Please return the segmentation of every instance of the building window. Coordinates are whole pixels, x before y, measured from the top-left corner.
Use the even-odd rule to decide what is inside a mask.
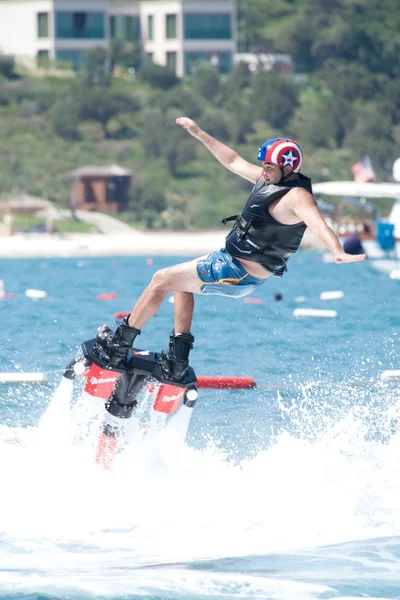
[[[146,52],[146,58],[147,62],[153,62],[153,53],[151,52]]]
[[[154,16],[152,15],[148,15],[148,23],[147,21],[148,28],[148,32],[147,30],[148,36],[148,40],[150,40],[150,41],[154,40]]]
[[[104,18],[104,13],[96,12],[56,12],[56,37],[60,39],[104,39],[105,35]]]
[[[170,14],[166,15],[166,39],[176,39],[177,35],[176,34],[176,15],[174,14]]]
[[[229,73],[232,69],[232,53],[230,52],[219,52],[212,56],[214,56],[216,56],[217,62],[216,62],[219,73],[223,73],[224,74]],[[211,62],[213,61],[213,57],[212,57]]]
[[[190,74],[195,72],[197,66],[202,63],[209,63],[221,73],[229,73],[232,68],[232,54],[229,52],[185,52],[184,58],[185,74]]]
[[[125,21],[126,35],[126,41],[140,41],[140,18],[137,16],[127,16]]]
[[[38,50],[36,57],[36,60],[37,66],[48,66],[49,64],[49,51],[47,50]]]
[[[172,71],[175,73],[176,73],[176,52],[167,52],[166,59],[167,57],[167,67]]]
[[[184,14],[184,35],[185,39],[232,39],[231,24],[231,14]]]
[[[76,70],[81,69],[84,65],[87,59],[84,51],[78,50],[56,50],[56,56],[57,60],[61,61],[72,68]]]
[[[49,34],[49,17],[48,13],[38,13],[37,16],[37,25],[38,37],[41,38],[48,38]]]
[[[130,42],[136,42],[140,40],[140,18],[136,16],[115,15],[110,17],[110,34],[113,39],[117,38],[123,41]]]

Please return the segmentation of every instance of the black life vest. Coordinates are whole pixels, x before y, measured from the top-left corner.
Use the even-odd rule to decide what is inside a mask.
[[[280,278],[287,269],[286,262],[298,249],[307,226],[302,222],[292,225],[287,225],[280,223],[273,218],[269,212],[268,207],[273,201],[289,192],[291,188],[300,187],[312,193],[311,179],[299,173],[299,178],[276,184],[266,184],[263,176],[257,181],[241,214],[224,219],[223,223],[236,219],[235,224],[226,239],[225,249],[233,256],[258,263]]]

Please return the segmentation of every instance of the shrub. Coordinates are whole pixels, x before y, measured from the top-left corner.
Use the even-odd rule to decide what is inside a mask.
[[[13,56],[0,54],[0,75],[8,79],[15,79],[19,78],[18,74],[15,71],[15,60]]]
[[[58,101],[49,112],[49,121],[53,131],[57,135],[67,140],[76,140],[80,139],[80,136],[78,127],[79,123],[79,114],[77,108],[72,103],[65,101]]]
[[[180,81],[172,70],[152,62],[148,62],[139,70],[138,76],[141,80],[157,88],[164,90],[170,89],[178,85]]]

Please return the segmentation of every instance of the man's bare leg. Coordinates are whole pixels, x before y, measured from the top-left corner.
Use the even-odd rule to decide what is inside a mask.
[[[174,292],[174,328],[176,333],[190,333],[194,309],[194,294],[189,292]]]
[[[125,358],[135,339],[141,332],[141,328],[156,312],[168,293],[177,291],[177,305],[176,310],[178,330],[172,332],[168,354],[161,354],[164,370],[177,380],[184,376],[188,365],[188,356],[194,340],[190,330],[194,306],[193,293],[200,293],[200,281],[198,277],[196,267],[198,259],[157,271],[135,305],[129,317],[124,319],[114,333],[107,327],[100,329],[97,338],[97,342],[102,353],[106,355],[111,367],[118,367]]]
[[[185,331],[190,329],[194,304],[193,297],[193,293],[200,293],[200,281],[196,270],[197,258],[196,260],[180,264],[157,271],[154,275],[150,283],[138,300],[131,313],[128,322],[129,326],[140,329],[146,324],[148,320],[154,316],[167,295],[172,292],[183,292],[183,295],[177,294],[179,308],[175,307],[175,316],[179,310],[182,315],[181,319],[178,324],[179,328],[183,327]]]

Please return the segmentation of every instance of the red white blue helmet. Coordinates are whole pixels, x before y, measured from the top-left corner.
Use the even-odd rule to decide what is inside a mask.
[[[293,140],[285,138],[275,138],[265,142],[260,146],[257,157],[257,161],[267,162],[278,165],[280,168],[287,166],[291,167],[294,173],[298,173],[300,170],[302,162],[302,152],[299,145]]]

